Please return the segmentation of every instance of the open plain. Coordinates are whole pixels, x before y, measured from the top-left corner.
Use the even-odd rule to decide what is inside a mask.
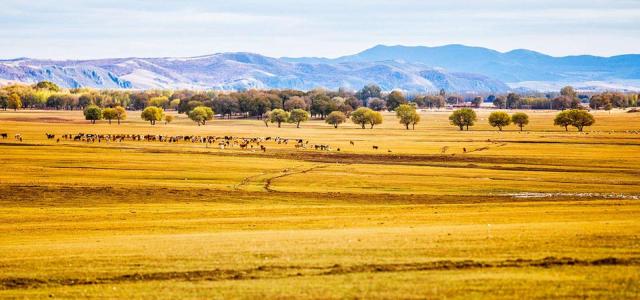
[[[181,114],[173,123],[150,125],[133,112],[123,124],[89,124],[79,111],[0,111],[0,133],[8,133],[8,138],[0,140],[0,298],[74,297],[79,298],[443,298],[583,298],[638,299],[640,295],[640,114],[621,111],[594,112],[597,122],[582,133],[553,126],[554,111],[528,111],[531,121],[522,133],[513,125],[500,133],[486,123],[489,111],[478,110],[478,124],[469,131],[460,131],[448,122],[449,111],[421,111],[422,121],[414,130],[405,130],[390,113],[381,126],[366,130],[348,122],[336,129],[319,120],[278,128],[254,119],[215,120],[200,127]],[[154,141],[93,142],[59,139],[65,134],[99,134],[183,135],[253,137],[272,137],[262,152],[258,147],[244,149],[184,141],[173,143]],[[309,141],[306,150],[272,140],[276,137]],[[330,145],[331,151],[312,150],[314,144]],[[48,140],[45,133],[57,135]]]

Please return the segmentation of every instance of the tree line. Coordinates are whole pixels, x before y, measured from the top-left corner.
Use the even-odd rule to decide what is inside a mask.
[[[366,107],[376,111],[388,110],[393,111],[402,104],[412,104],[419,108],[438,109],[449,106],[460,106],[479,107],[484,103],[490,103],[498,109],[553,109],[558,110],[575,109],[585,105],[593,109],[605,109],[635,107],[639,106],[637,93],[606,92],[589,94],[576,92],[574,88],[568,86],[561,89],[558,93],[534,94],[529,95],[513,93],[501,95],[464,95],[451,94],[443,90],[433,94],[406,94],[400,91],[384,92],[376,85],[368,85],[357,91],[342,89],[335,91],[316,89],[310,91],[286,90],[252,90],[233,92],[181,90],[147,90],[143,91],[127,90],[96,90],[88,88],[63,89],[47,80],[31,85],[17,84],[0,87],[0,109],[34,109],[83,110],[91,104],[103,108],[123,107],[128,110],[142,110],[150,106],[160,107],[165,110],[176,110],[182,113],[187,113],[197,106],[206,106],[226,117],[255,117],[260,118],[268,111],[279,109],[290,111],[294,109],[303,109],[309,112],[312,117],[324,118],[333,111],[340,111],[348,115],[359,107]]]
[[[595,124],[595,117],[584,109],[570,109],[558,113],[554,119],[554,125],[564,127],[567,132],[569,126],[573,126],[581,133],[584,128]],[[523,112],[519,112],[515,113],[510,116],[507,112],[501,111],[495,111],[490,114],[488,120],[489,125],[496,128],[500,131],[505,127],[514,124],[522,131],[525,126],[529,124],[529,116]],[[472,109],[468,108],[462,108],[453,112],[449,118],[451,124],[458,127],[461,131],[466,129],[468,131],[470,126],[474,126],[477,120],[476,112]]]

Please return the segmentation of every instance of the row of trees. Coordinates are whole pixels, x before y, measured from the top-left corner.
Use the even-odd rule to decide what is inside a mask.
[[[585,127],[595,124],[595,120],[594,116],[585,110],[577,109],[572,109],[558,113],[554,119],[554,125],[561,126],[565,128],[568,132],[568,126],[575,126],[581,133]],[[491,113],[488,119],[488,123],[493,127],[497,127],[501,131],[505,127],[513,123],[519,127],[521,132],[524,126],[529,124],[529,116],[521,111],[510,116],[507,112],[498,111]],[[451,124],[457,126],[461,130],[469,130],[469,127],[474,125],[477,120],[477,115],[473,109],[463,108],[453,112],[449,118]]]
[[[447,93],[443,90],[436,94],[405,94],[399,90],[385,93],[377,85],[368,85],[356,92],[343,89],[336,91],[317,89],[305,92],[294,90],[253,90],[234,92],[178,90],[179,91],[161,90],[133,91],[129,90],[94,90],[86,88],[70,89],[63,89],[50,82],[44,81],[33,85],[11,85],[0,88],[0,108],[7,109],[35,108],[40,109],[84,109],[91,105],[106,108],[123,107],[129,110],[141,110],[152,106],[187,114],[197,107],[202,106],[208,107],[224,117],[251,117],[262,118],[266,112],[279,109],[290,112],[295,109],[305,109],[311,116],[323,119],[334,111],[341,111],[347,116],[359,107],[366,107],[376,111],[394,111],[403,104],[411,104],[418,108],[438,109],[450,105],[464,105],[478,107],[487,102],[501,109],[576,109],[588,104],[592,109],[605,109],[633,107],[638,105],[638,93],[629,93],[609,92],[587,95],[578,93],[570,86],[563,88],[559,93],[540,95],[525,95],[510,93],[505,95],[465,96]]]
[[[568,132],[568,126],[573,126],[582,132],[584,127],[593,125],[596,121],[593,115],[583,110],[576,109],[560,112],[554,119],[554,125],[563,126]],[[274,123],[280,128],[282,123],[294,123],[298,129],[301,123],[309,120],[310,115],[306,110],[297,108],[290,112],[282,109],[277,109],[265,113],[264,122],[267,127],[269,122]],[[85,118],[95,124],[97,120],[106,119],[110,125],[112,120],[117,120],[119,125],[121,120],[125,120],[127,116],[126,110],[120,106],[102,109],[94,105],[90,105],[84,111]],[[507,112],[497,111],[491,113],[488,119],[490,125],[497,128],[501,131],[505,127],[513,123],[523,130],[524,126],[529,124],[529,116],[521,111],[510,116]],[[365,107],[361,107],[351,113],[351,121],[355,124],[359,124],[363,130],[368,124],[372,129],[375,125],[382,124],[383,118],[381,113]],[[469,130],[469,127],[474,125],[477,120],[477,115],[473,109],[464,108],[454,111],[449,117],[451,124],[459,127],[460,130]],[[396,110],[396,116],[407,130],[411,124],[414,130],[415,125],[421,121],[414,105],[400,104]],[[141,114],[141,118],[153,125],[164,119],[166,124],[173,121],[173,116],[165,114],[164,110],[159,107],[151,106],[144,109]],[[197,106],[188,113],[188,117],[199,125],[203,125],[214,118],[214,112],[211,108],[204,106]],[[342,111],[334,111],[328,114],[325,122],[332,125],[336,128],[347,120],[347,116]]]

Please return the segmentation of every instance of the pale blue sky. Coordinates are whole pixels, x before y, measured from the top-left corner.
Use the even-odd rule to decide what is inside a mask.
[[[315,56],[334,57],[355,53],[378,44],[435,46],[452,43],[486,47],[502,51],[526,48],[554,55],[593,54],[606,56],[624,53],[640,53],[640,1],[636,0],[526,0],[522,1],[492,0],[485,1],[457,0],[436,1],[414,0],[383,1],[379,0],[356,1],[340,0],[306,1],[301,0],[177,1],[64,0],[50,1],[0,0],[0,58],[28,57],[61,59],[119,57],[193,56],[230,51],[249,51],[271,56]]]

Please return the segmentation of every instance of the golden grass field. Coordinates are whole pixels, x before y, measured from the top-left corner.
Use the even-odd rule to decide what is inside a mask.
[[[363,130],[348,122],[337,129],[316,120],[304,123],[300,129],[290,124],[266,127],[260,120],[216,120],[205,126],[197,126],[182,114],[172,124],[151,126],[139,119],[139,112],[129,112],[129,119],[120,125],[84,121],[81,112],[45,111],[0,112],[0,133],[8,133],[10,138],[0,141],[0,298],[152,298],[156,299],[263,298],[576,298],[640,299],[640,115],[619,111],[594,113],[598,122],[583,133],[552,126],[555,112],[528,112],[532,121],[521,134],[514,125],[499,133],[487,124],[488,111],[479,111],[479,123],[464,133],[447,123],[450,111],[421,112],[423,121],[413,130],[406,131],[390,113],[380,127]],[[267,150],[211,147],[186,141],[176,144],[134,141],[94,143],[48,140],[44,134],[82,133],[197,135],[304,138],[311,144],[330,144],[334,151],[299,150],[288,144],[265,143]],[[24,137],[21,143],[13,138],[17,132]]]

